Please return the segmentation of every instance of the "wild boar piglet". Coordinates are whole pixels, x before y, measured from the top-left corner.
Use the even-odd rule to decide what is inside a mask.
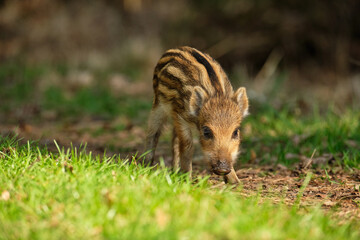
[[[153,164],[157,143],[163,127],[168,118],[173,119],[173,135],[172,146],[173,158],[172,163],[174,168],[186,172],[192,172],[193,138],[193,132],[199,132],[201,146],[205,158],[209,163],[212,170],[215,174],[224,176],[226,181],[230,183],[239,183],[233,166],[238,156],[240,141],[240,126],[243,119],[248,113],[248,99],[245,88],[241,87],[235,91],[222,68],[215,60],[208,55],[190,47],[181,47],[175,49],[171,49],[164,53],[156,65],[153,78],[154,100],[148,123],[148,129],[145,148],[153,150],[146,157],[146,163]]]

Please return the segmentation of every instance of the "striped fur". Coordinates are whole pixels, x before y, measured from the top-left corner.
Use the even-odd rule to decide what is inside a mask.
[[[154,150],[147,155],[147,162],[153,163],[156,146],[163,126],[167,119],[172,118],[174,127],[173,144],[173,162],[174,168],[179,168],[184,171],[191,171],[191,161],[193,149],[192,133],[196,131],[200,132],[200,141],[205,156],[216,174],[227,174],[226,179],[231,182],[239,182],[232,166],[236,158],[240,141],[240,136],[234,137],[235,132],[239,132],[240,123],[247,113],[248,103],[245,89],[241,88],[234,92],[226,74],[218,63],[208,55],[190,47],[181,47],[175,49],[171,49],[164,53],[155,68],[153,79],[154,97],[153,108],[150,115],[146,142],[147,148]],[[211,137],[207,136],[205,130],[211,132]]]

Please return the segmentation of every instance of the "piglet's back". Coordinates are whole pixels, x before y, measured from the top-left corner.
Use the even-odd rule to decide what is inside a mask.
[[[154,71],[153,84],[155,95],[154,104],[169,103],[173,106],[173,110],[179,113],[184,111],[188,111],[187,107],[192,91],[195,86],[199,86],[206,92],[208,97],[219,95],[217,96],[231,97],[233,94],[233,89],[225,73],[219,64],[212,58],[208,55],[201,52],[193,48],[187,47],[182,47],[168,50],[160,59]]]

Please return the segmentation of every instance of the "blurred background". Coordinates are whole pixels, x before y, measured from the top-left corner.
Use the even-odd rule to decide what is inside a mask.
[[[346,109],[360,109],[360,0],[337,1],[279,0],[176,0],[172,1],[160,0],[21,0],[0,0],[0,121],[3,132],[16,127],[17,131],[43,135],[54,130],[43,130],[51,121],[63,120],[61,127],[51,126],[71,139],[81,136],[81,141],[91,141],[104,135],[95,128],[88,134],[98,120],[111,119],[110,123],[101,122],[102,129],[114,131],[129,130],[131,134],[143,137],[142,129],[146,124],[147,114],[151,107],[152,89],[152,72],[157,61],[165,50],[182,45],[188,45],[208,53],[218,60],[228,74],[235,87],[246,86],[252,103],[252,112],[257,111],[257,105],[269,105],[276,109],[289,108],[299,115],[311,113],[313,108],[325,110],[330,106],[340,113]],[[85,131],[76,127],[76,134],[69,130],[78,123]],[[86,126],[86,119],[92,123]],[[36,124],[42,125],[36,130]]]

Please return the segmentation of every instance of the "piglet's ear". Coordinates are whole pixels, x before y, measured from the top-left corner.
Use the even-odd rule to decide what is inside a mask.
[[[190,114],[194,116],[198,116],[198,114],[204,102],[207,95],[203,88],[199,86],[195,86],[193,89],[189,102],[189,108]]]
[[[234,100],[238,103],[240,110],[242,113],[243,117],[247,116],[249,114],[248,110],[249,106],[248,99],[246,92],[246,89],[244,87],[240,87],[234,94]]]

